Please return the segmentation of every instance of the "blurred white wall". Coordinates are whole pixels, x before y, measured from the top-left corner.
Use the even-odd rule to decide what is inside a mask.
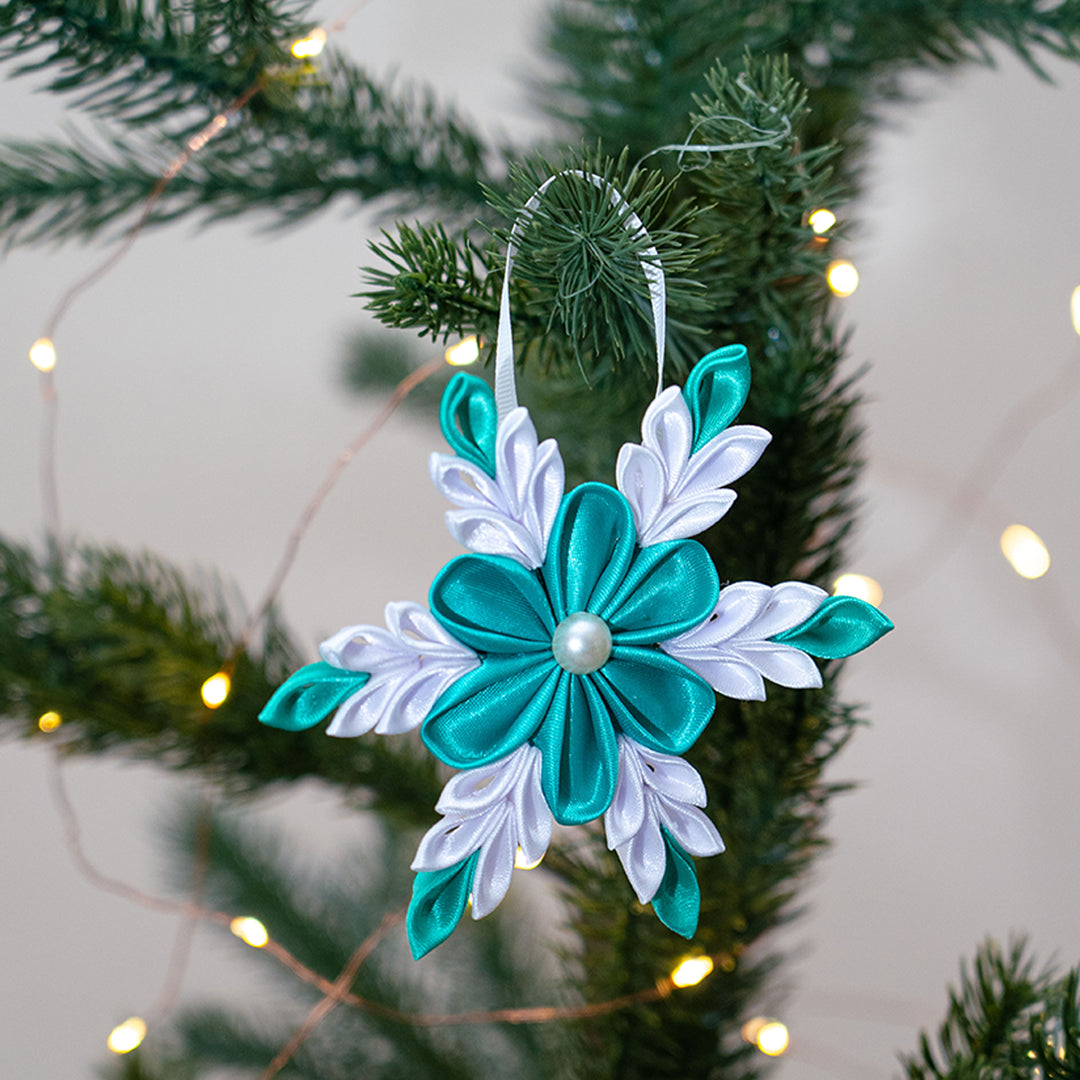
[[[1080,825],[1075,796],[1080,740],[1074,704],[1077,634],[1051,628],[1048,603],[1065,605],[1080,585],[1074,463],[1080,448],[1075,401],[1039,426],[992,487],[991,508],[904,593],[890,598],[889,570],[933,533],[948,493],[1020,399],[1078,351],[1066,305],[1080,274],[1075,122],[1080,72],[1055,62],[1053,87],[1004,57],[999,70],[917,81],[924,103],[899,111],[875,139],[853,257],[863,281],[843,309],[854,328],[853,365],[872,364],[864,383],[870,464],[852,568],[881,578],[897,632],[849,665],[845,691],[871,718],[832,772],[862,786],[836,802],[830,829],[836,847],[816,870],[809,914],[781,937],[801,954],[785,976],[786,995],[764,1004],[790,1024],[794,1047],[776,1073],[785,1080],[891,1076],[894,1050],[913,1047],[915,1029],[944,1015],[944,986],[984,934],[1027,929],[1040,953],[1080,961],[1075,903]],[[363,317],[357,292],[370,221],[336,211],[286,234],[259,234],[246,222],[200,232],[179,227],[143,236],[122,264],[74,307],[57,335],[61,493],[65,527],[88,539],[149,548],[184,565],[216,566],[253,600],[265,585],[296,515],[332,458],[375,409],[341,395],[334,382],[344,339]],[[173,923],[90,889],[70,866],[47,790],[44,748],[8,742],[0,750],[4,813],[0,841],[0,1014],[9,1074],[29,1079],[89,1075],[112,1024],[147,1007],[164,977]],[[310,645],[347,622],[377,621],[387,600],[424,597],[432,575],[454,551],[426,471],[427,453],[441,443],[434,426],[398,417],[348,471],[311,530],[282,596],[287,620]],[[431,83],[491,129],[531,135],[543,129],[515,78],[532,55],[536,10],[485,0],[453,5],[424,0],[394,6],[377,0],[359,11],[337,43],[354,57]],[[41,534],[36,469],[39,391],[25,352],[62,290],[101,257],[96,247],[10,252],[0,264],[0,490],[5,535],[34,540]],[[183,781],[142,766],[82,760],[67,770],[91,855],[106,871],[156,891],[162,864],[149,826],[168,809]],[[261,984],[259,961],[222,935],[200,930],[185,998],[252,995]],[[318,851],[348,844],[356,827],[332,796],[311,788],[265,807]],[[22,81],[5,83],[0,134],[30,136],[57,130],[59,105]],[[1046,539],[1055,562],[1044,580],[1021,581],[998,554],[996,533],[1012,519],[1027,523]]]

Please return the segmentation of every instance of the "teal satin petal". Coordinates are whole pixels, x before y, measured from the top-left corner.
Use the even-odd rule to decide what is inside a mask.
[[[259,721],[269,726],[291,731],[300,731],[313,727],[334,712],[344,701],[363,687],[371,677],[368,673],[345,670],[323,662],[317,662],[300,668],[279,686],[259,715]]]
[[[688,939],[692,938],[697,928],[700,906],[700,890],[693,862],[663,826],[662,829],[666,852],[666,865],[661,885],[652,900],[653,909],[660,921],[671,930]]]
[[[455,768],[473,768],[491,763],[512,752],[532,737],[545,718],[562,671],[549,656],[545,659],[532,655],[519,656],[489,656],[483,658],[481,665],[459,678],[439,698],[421,727],[422,739],[432,753],[443,762]]]
[[[471,895],[474,876],[480,852],[476,851],[465,860],[444,870],[421,872],[415,875],[412,898],[406,916],[407,937],[413,957],[418,960],[449,937],[464,913]]]
[[[874,606],[862,600],[848,596],[831,596],[826,599],[810,618],[797,626],[774,636],[770,640],[792,646],[813,656],[825,659],[843,658],[868,647],[893,628],[893,623]]]
[[[486,382],[474,375],[459,371],[449,382],[442,396],[440,408],[440,423],[444,436],[455,454],[478,465],[493,478],[496,473],[495,451],[498,419],[493,392]]]
[[[556,821],[564,825],[581,824],[599,817],[609,806],[614,795],[618,769],[618,747],[610,713],[605,703],[587,678],[562,672],[546,716],[532,741],[542,752],[541,785],[545,798]]]
[[[556,623],[543,586],[535,572],[504,556],[468,554],[453,559],[437,575],[431,587],[429,601],[432,613],[454,638],[483,653],[515,654],[525,652],[549,651]]]
[[[638,550],[629,571],[609,605],[598,613],[608,623],[615,644],[653,644],[670,639],[699,625],[713,612],[719,595],[719,583],[714,566],[705,548],[693,539],[660,543]]]
[[[694,438],[692,452],[697,452],[710,440],[730,425],[744,405],[749,391],[751,375],[747,351],[743,345],[729,345],[714,351],[703,358],[694,366],[683,388],[683,394],[693,418]]]
[[[630,506],[622,495],[612,486],[596,483],[583,483],[563,498],[550,535],[546,560],[542,572],[557,621],[582,610],[597,614],[610,602],[630,566],[636,542],[636,531]]]
[[[715,694],[708,683],[680,662],[657,650],[631,646],[616,646],[607,664],[589,677],[602,696],[617,727],[633,739],[658,752],[678,755],[684,753],[696,740],[712,717],[715,706]]]

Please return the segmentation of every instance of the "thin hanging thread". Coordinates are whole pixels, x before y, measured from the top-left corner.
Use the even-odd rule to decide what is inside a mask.
[[[743,91],[760,102],[781,121],[781,128],[776,130],[762,128],[741,117],[726,115],[704,117],[695,122],[687,136],[686,143],[665,145],[648,152],[634,165],[634,172],[649,158],[660,153],[678,152],[677,162],[682,171],[691,171],[708,167],[708,160],[698,165],[684,166],[683,162],[686,154],[702,154],[711,159],[711,153],[717,153],[777,146],[792,135],[791,119],[775,106],[763,101],[749,84],[746,73],[742,72],[736,79],[736,83]],[[690,141],[701,127],[717,121],[728,121],[737,123],[758,134],[761,138],[746,141],[712,144],[698,144]]]

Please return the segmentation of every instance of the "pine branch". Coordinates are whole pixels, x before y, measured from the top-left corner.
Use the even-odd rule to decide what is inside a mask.
[[[1046,1080],[1080,1076],[1080,1004],[1077,997],[1080,969],[1073,970],[1063,980],[1056,977],[1051,967],[1037,968],[1023,938],[1012,940],[1006,951],[990,939],[979,948],[971,968],[962,963],[959,990],[950,990],[948,1013],[933,1041],[925,1032],[921,1035],[919,1053],[900,1057],[908,1080],[1030,1080],[1037,1065]]]
[[[78,102],[100,121],[138,129],[129,134],[102,127],[104,150],[77,133],[67,141],[11,142],[0,146],[0,223],[7,245],[90,236],[128,215],[143,201],[188,137],[253,85],[261,87],[240,118],[209,144],[167,188],[148,224],[159,224],[196,212],[209,221],[259,211],[280,225],[291,224],[343,197],[366,202],[384,199],[385,208],[399,213],[436,203],[452,213],[477,205],[486,176],[484,141],[451,109],[441,107],[430,92],[384,84],[327,50],[315,77],[306,73],[283,47],[298,24],[275,11],[282,5],[231,3],[198,4],[175,15],[167,3],[153,19],[136,2],[104,4],[75,0],[45,4],[13,3],[0,19],[0,61],[38,47],[46,56],[15,68],[18,73],[59,66],[62,70],[50,86],[58,92],[82,92]]]
[[[299,665],[299,652],[271,613],[258,654],[241,653],[236,659],[229,700],[211,714],[200,704],[201,682],[223,665],[237,639],[236,600],[230,601],[217,580],[189,581],[175,569],[150,556],[131,557],[117,550],[83,548],[68,573],[57,581],[53,568],[23,547],[0,542],[0,731],[34,738],[37,717],[51,709],[64,717],[63,746],[66,753],[120,752],[178,769],[198,768],[233,791],[257,789],[275,782],[314,776],[342,786],[386,812],[425,822],[441,788],[431,758],[404,740],[327,740],[320,730],[286,737],[256,722],[259,711],[288,672]]]

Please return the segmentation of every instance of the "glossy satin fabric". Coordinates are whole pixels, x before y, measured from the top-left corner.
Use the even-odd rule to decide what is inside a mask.
[[[455,768],[473,768],[496,761],[529,740],[543,753],[542,788],[556,820],[563,824],[580,824],[604,813],[614,794],[618,763],[617,731],[663,753],[680,754],[691,746],[712,716],[714,697],[708,683],[655,646],[701,623],[711,613],[720,591],[717,576],[705,549],[688,539],[637,549],[630,506],[613,487],[584,483],[565,497],[550,536],[547,558],[539,573],[500,556],[466,555],[452,561],[436,578],[430,593],[431,611],[449,633],[481,655],[481,665],[456,681],[439,699],[421,729],[426,746],[441,760]],[[558,666],[550,649],[556,624],[576,611],[588,611],[603,619],[612,632],[613,649],[609,661],[595,673],[574,676]]]
[[[857,598],[846,596],[831,596],[825,600],[811,617],[798,626],[774,636],[771,640],[797,648],[813,656],[825,659],[835,659],[847,657],[869,646],[894,627],[892,622],[874,606]]]
[[[413,956],[418,959],[448,938],[460,920],[467,906],[480,853],[476,852],[467,859],[446,869],[417,873],[414,880],[413,894],[406,918],[407,935]]]
[[[324,662],[317,662],[301,668],[288,678],[275,692],[257,718],[263,723],[283,730],[300,731],[315,726],[336,710],[352,696],[362,690],[371,676],[367,673],[347,671]]]
[[[486,383],[479,377],[460,371],[448,383],[440,403],[440,426],[447,441],[457,455],[480,466],[491,478],[496,475],[495,452],[497,421],[494,396]]]

